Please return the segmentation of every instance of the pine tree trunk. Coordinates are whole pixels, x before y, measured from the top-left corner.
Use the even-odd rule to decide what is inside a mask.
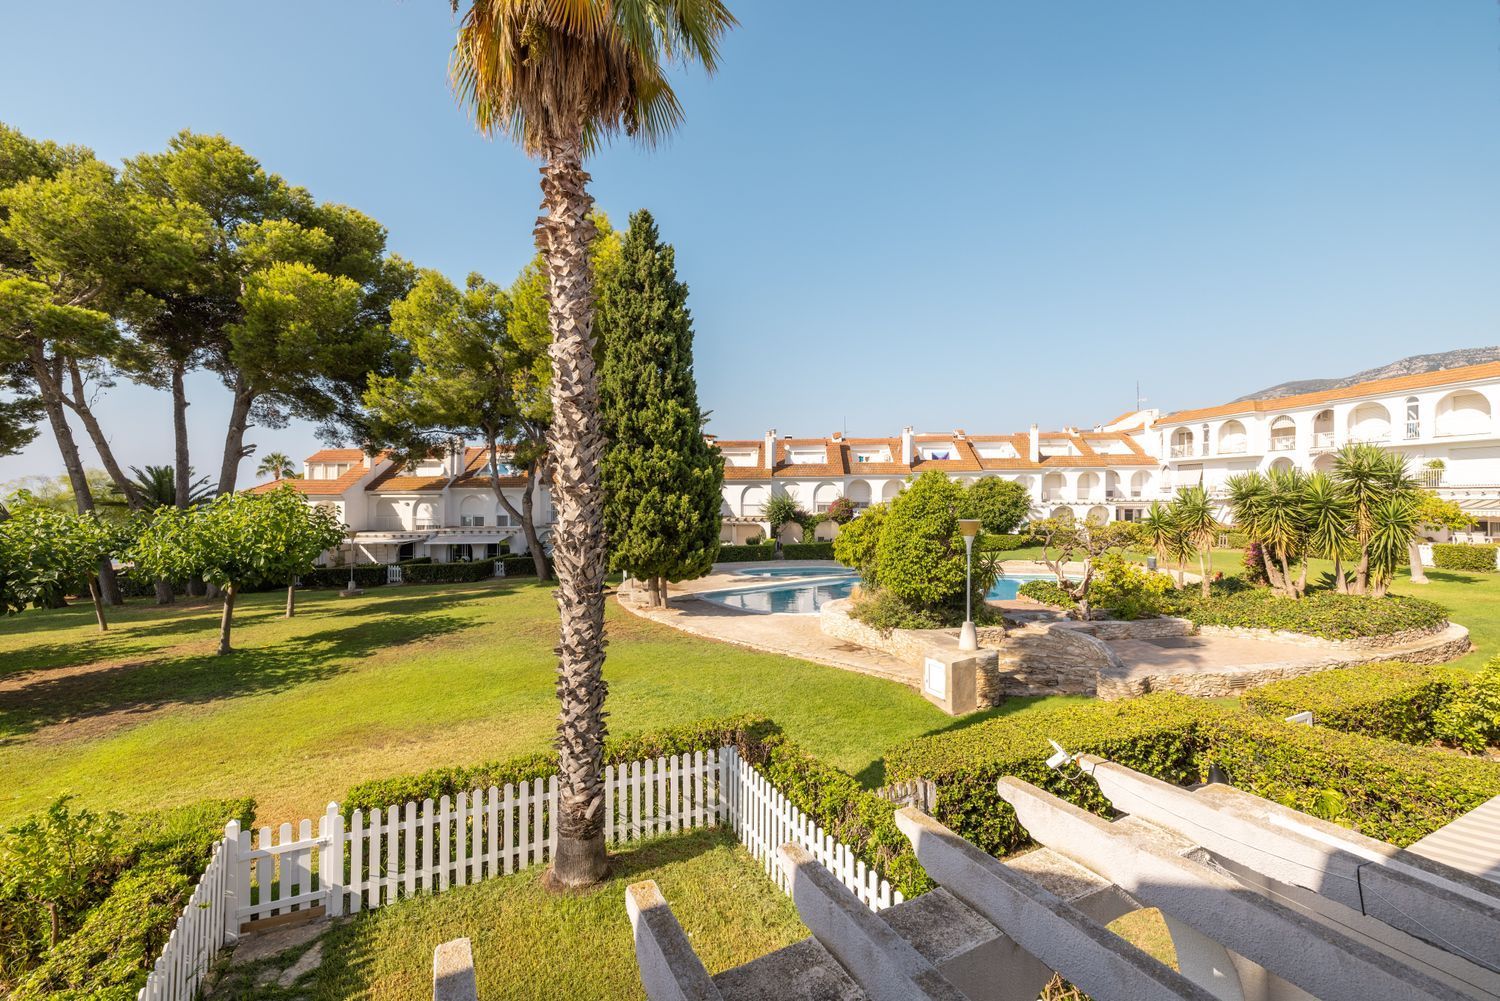
[[[560,620],[558,682],[559,818],[556,850],[546,884],[557,890],[589,886],[601,881],[608,871],[603,832],[603,748],[606,731],[603,709],[607,687],[603,679],[605,561],[600,466],[604,442],[599,411],[592,328],[593,294],[589,248],[594,229],[587,216],[593,202],[586,188],[589,177],[582,167],[582,127],[549,143],[541,170],[544,214],[538,221],[538,242],[543,252],[549,281],[553,418],[548,434],[554,505],[553,556]]]
[[[1408,543],[1411,582],[1425,584],[1429,582],[1421,562],[1419,543],[1414,539]]]
[[[520,526],[528,545],[528,549],[533,558],[538,578],[542,581],[548,580],[550,576],[547,560],[534,524],[534,500],[536,488],[545,467],[545,462],[534,463],[528,472],[527,482],[522,497],[522,505],[519,512],[505,495],[499,481],[498,459],[496,453],[499,438],[491,435],[488,442],[490,453],[489,463],[491,474],[492,489],[497,501]]]
[[[72,396],[70,406],[79,416],[102,463],[116,489],[132,509],[140,510],[144,507],[141,496],[134,484],[126,475],[113,453],[112,446],[89,405],[83,378],[75,362],[70,359],[68,365]]]
[[[183,365],[174,362],[171,375],[171,389],[173,408],[174,452],[174,481],[175,507],[185,509],[189,506],[191,489],[190,462],[186,410],[188,405],[185,394]]]
[[[249,425],[249,416],[255,393],[237,376],[234,387],[231,411],[226,430],[225,443],[217,489],[218,494],[232,493],[236,487],[238,467],[244,456],[244,438]]]
[[[92,512],[96,507],[77,445],[66,416],[59,384],[60,373],[49,366],[41,349],[34,349],[29,359],[47,418],[60,452],[75,498],[75,506],[79,513]],[[107,558],[101,561],[97,577],[103,603],[117,606],[123,604],[123,597],[111,561]]]
[[[220,638],[217,653],[223,655],[232,652],[231,642],[232,615],[237,589],[237,585],[231,582],[224,591],[223,606],[221,617]]]
[[[101,632],[107,631],[108,628],[98,580],[97,577],[91,577],[88,584],[90,596],[92,601],[98,626]]]
[[[296,585],[295,579],[288,583],[285,606],[285,618],[291,618],[295,616],[296,610],[296,599],[295,595]]]

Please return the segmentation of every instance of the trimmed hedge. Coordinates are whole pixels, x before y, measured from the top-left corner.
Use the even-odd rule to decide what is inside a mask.
[[[1451,668],[1390,662],[1341,668],[1265,684],[1250,690],[1242,699],[1242,706],[1253,713],[1279,720],[1301,711],[1311,711],[1316,725],[1347,733],[1356,733],[1408,743],[1427,744],[1435,740],[1434,716],[1466,681],[1467,676]]]
[[[106,897],[86,915],[78,929],[43,956],[38,964],[19,980],[9,997],[15,1001],[53,1001],[57,999],[133,1001],[174,926],[229,818],[248,826],[254,816],[254,800],[206,800],[188,806],[128,817],[122,824],[120,869],[114,874]]]
[[[318,567],[305,572],[298,577],[302,587],[317,589],[322,588],[345,588],[350,578],[350,567],[346,565],[334,567]],[[362,563],[353,566],[353,577],[357,586],[361,588],[367,588],[387,585],[386,563]]]
[[[938,783],[937,818],[993,855],[1011,854],[1030,843],[1011,810],[994,789],[1000,776],[1014,775],[1103,816],[1111,811],[1091,778],[1075,771],[1065,778],[1045,766],[1051,737],[1072,753],[1092,753],[1176,784],[1203,780],[1215,764],[1237,788],[1334,821],[1403,848],[1500,793],[1500,763],[1382,739],[1292,724],[1174,694],[1158,694],[1121,702],[1073,705],[997,718],[961,730],[912,740],[887,753],[887,776],[894,781],[926,778]]]
[[[1206,704],[1177,695],[1149,695],[1138,699],[1066,705],[994,718],[965,728],[909,741],[886,752],[887,781],[929,779],[939,787],[936,818],[992,855],[1010,855],[1031,843],[1011,807],[998,796],[995,783],[1003,776],[1016,776],[1101,815],[1110,816],[1110,808],[1092,780],[1075,772],[1065,777],[1044,764],[1053,751],[1047,740],[1056,740],[1071,753],[1092,753],[1177,784],[1199,779],[1198,718]]]
[[[710,719],[642,734],[611,738],[605,744],[605,763],[614,764],[734,745],[744,759],[760,768],[793,802],[832,835],[849,844],[859,858],[878,869],[903,895],[917,895],[933,886],[918,863],[908,841],[894,825],[896,805],[862,788],[855,778],[818,760],[785,738],[773,722],[755,714]],[[552,751],[475,765],[435,769],[418,774],[364,782],[349,788],[342,801],[346,817],[356,808],[365,810],[472,790],[544,778],[556,773],[558,759]]]
[[[535,560],[530,553],[505,555],[499,559],[504,569],[504,576],[508,577],[527,576],[537,576]]]
[[[1038,544],[1038,539],[1030,533],[1013,533],[1009,534],[982,534],[977,541],[976,547],[977,551],[1007,552]]]
[[[1433,545],[1433,561],[1435,569],[1478,572],[1492,572],[1496,570],[1497,546],[1493,544],[1439,543]]]
[[[403,581],[407,583],[442,583],[473,582],[487,579],[494,576],[495,559],[486,559],[468,562],[444,563],[432,563],[407,566],[403,570]]]
[[[1447,609],[1431,601],[1399,595],[1377,597],[1343,594],[1327,590],[1310,592],[1300,600],[1285,597],[1263,588],[1248,588],[1232,593],[1217,591],[1205,601],[1196,588],[1179,589],[1166,611],[1190,619],[1193,624],[1288,631],[1334,640],[1385,635],[1411,629],[1440,629],[1448,623]]]
[[[776,560],[776,547],[774,542],[769,541],[764,543],[748,545],[720,545],[716,561],[722,563]]]
[[[1018,589],[1019,595],[1050,605],[1066,609],[1077,608],[1077,603],[1056,581],[1042,580],[1033,580],[1023,583]]]
[[[832,541],[820,542],[787,543],[783,544],[783,557],[788,560],[835,560]]]

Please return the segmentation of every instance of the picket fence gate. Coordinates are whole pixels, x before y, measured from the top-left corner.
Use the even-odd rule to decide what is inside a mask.
[[[312,820],[249,831],[232,820],[139,997],[137,1001],[190,1001],[216,952],[259,922],[320,908],[329,916],[340,916],[526,869],[550,859],[556,842],[557,778],[553,777],[370,810],[354,810],[346,820],[338,804],[330,803],[314,834]],[[606,766],[604,836],[614,846],[641,838],[723,824],[729,827],[784,891],[791,889],[775,858],[778,846],[791,840],[806,849],[874,911],[902,901],[902,894],[797,808],[730,745],[719,749]]]

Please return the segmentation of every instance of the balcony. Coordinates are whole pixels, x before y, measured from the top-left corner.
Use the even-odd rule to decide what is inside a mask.
[[[1333,432],[1314,432],[1312,436],[1312,451],[1327,451],[1335,448],[1335,436]]]
[[[1270,440],[1269,447],[1269,451],[1274,452],[1281,452],[1294,451],[1296,447],[1296,441],[1295,436],[1273,436]]]
[[[1195,453],[1194,447],[1190,444],[1175,444],[1170,446],[1169,455],[1172,458],[1182,458],[1193,457]]]

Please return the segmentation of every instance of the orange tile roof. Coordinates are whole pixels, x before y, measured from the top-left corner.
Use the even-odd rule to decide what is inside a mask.
[[[369,468],[362,462],[335,479],[315,479],[303,478],[279,479],[250,488],[247,492],[259,494],[268,492],[287,484],[305,495],[314,496],[329,496],[342,494],[362,477],[369,472]]]
[[[311,463],[322,463],[353,462],[363,464],[365,460],[365,454],[361,449],[353,448],[334,448],[330,449],[323,449],[307,457],[306,462]]]
[[[1341,388],[1293,395],[1269,400],[1243,401],[1215,406],[1180,411],[1160,417],[1159,424],[1179,423],[1206,418],[1244,414],[1275,413],[1322,403],[1329,403],[1371,395],[1398,393],[1482,379],[1500,379],[1500,361],[1364,382]]]

